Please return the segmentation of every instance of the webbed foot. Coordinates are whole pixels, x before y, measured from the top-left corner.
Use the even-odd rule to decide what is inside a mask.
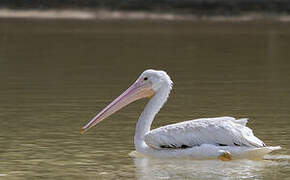
[[[223,161],[228,161],[232,160],[232,157],[230,152],[228,151],[223,151],[222,153],[218,158]]]

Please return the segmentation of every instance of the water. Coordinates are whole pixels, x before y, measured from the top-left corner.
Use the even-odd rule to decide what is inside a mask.
[[[290,70],[290,24],[270,22],[248,22],[162,21],[108,21],[0,19],[0,127],[0,179],[239,179],[243,178],[270,179],[287,179],[290,175],[290,147],[289,143],[290,123]],[[136,121],[146,102],[142,100],[129,106],[90,130],[84,135],[80,135],[80,128],[84,125],[99,111],[123,91],[147,68],[163,69],[169,73],[175,84],[169,100],[153,124],[153,128],[168,124],[201,117],[234,116],[239,118],[250,117],[248,125],[254,130],[255,134],[269,145],[281,145],[283,149],[267,156],[267,160],[261,161],[240,160],[229,162],[213,161],[167,160],[135,158],[129,157],[129,153],[134,150],[133,139]]]

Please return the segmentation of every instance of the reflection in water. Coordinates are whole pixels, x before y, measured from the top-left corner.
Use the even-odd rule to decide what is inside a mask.
[[[143,180],[150,179],[210,179],[228,179],[257,178],[261,178],[265,176],[264,172],[265,168],[269,174],[273,175],[277,174],[277,169],[278,163],[274,161],[267,161],[237,160],[227,162],[216,160],[204,160],[196,161],[198,160],[180,159],[156,159],[141,157],[136,157],[134,161],[136,168],[137,179]]]
[[[289,140],[290,75],[290,25],[269,22],[249,23],[181,22],[133,21],[102,21],[52,20],[42,21],[36,20],[0,19],[0,178],[11,179],[151,179],[159,178],[186,179],[229,179],[233,177],[247,177],[281,179],[289,177],[290,173],[289,164],[290,144]],[[153,123],[153,128],[169,124],[202,117],[232,116],[237,118],[250,117],[248,126],[254,130],[256,136],[260,138],[268,145],[279,145],[283,148],[269,156],[270,161],[234,161],[230,162],[210,161],[174,161],[134,158],[128,157],[128,153],[134,149],[133,140],[136,121],[146,102],[137,102],[100,124],[85,135],[80,135],[80,129],[95,113],[103,108],[142,72],[147,68],[163,69],[167,71],[175,83],[170,98]]]

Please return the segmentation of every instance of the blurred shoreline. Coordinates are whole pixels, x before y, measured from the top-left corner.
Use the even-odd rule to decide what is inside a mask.
[[[0,8],[4,8],[20,10],[34,9],[35,10],[45,10],[56,9],[60,10],[65,9],[77,9],[79,10],[88,9],[92,10],[105,9],[112,11],[136,11],[157,12],[168,13],[189,14],[201,16],[207,15],[220,15],[224,16],[233,15],[239,15],[251,12],[269,14],[290,14],[290,0],[0,0]]]
[[[251,21],[264,20],[284,22],[290,22],[290,15],[286,14],[269,14],[253,12],[254,13],[245,13],[237,15],[205,15],[183,14],[170,13],[158,12],[134,11],[105,10],[83,10],[67,9],[57,10],[59,9],[51,10],[34,10],[12,9],[2,8],[0,11],[0,18],[18,18],[41,19],[67,19],[94,20],[159,20],[174,21],[178,20],[185,21],[195,21],[199,20],[216,21]]]

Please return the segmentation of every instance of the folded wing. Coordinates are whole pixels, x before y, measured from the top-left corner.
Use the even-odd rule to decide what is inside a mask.
[[[261,140],[254,136],[253,132],[250,128],[246,127],[247,119],[236,119],[232,117],[219,117],[217,118],[205,118],[193,120],[165,126],[155,129],[151,131],[145,135],[145,140],[146,144],[152,147],[157,149],[168,148],[187,148],[197,146],[204,144],[213,144],[219,146],[235,146],[258,147],[264,147],[265,145]]]

